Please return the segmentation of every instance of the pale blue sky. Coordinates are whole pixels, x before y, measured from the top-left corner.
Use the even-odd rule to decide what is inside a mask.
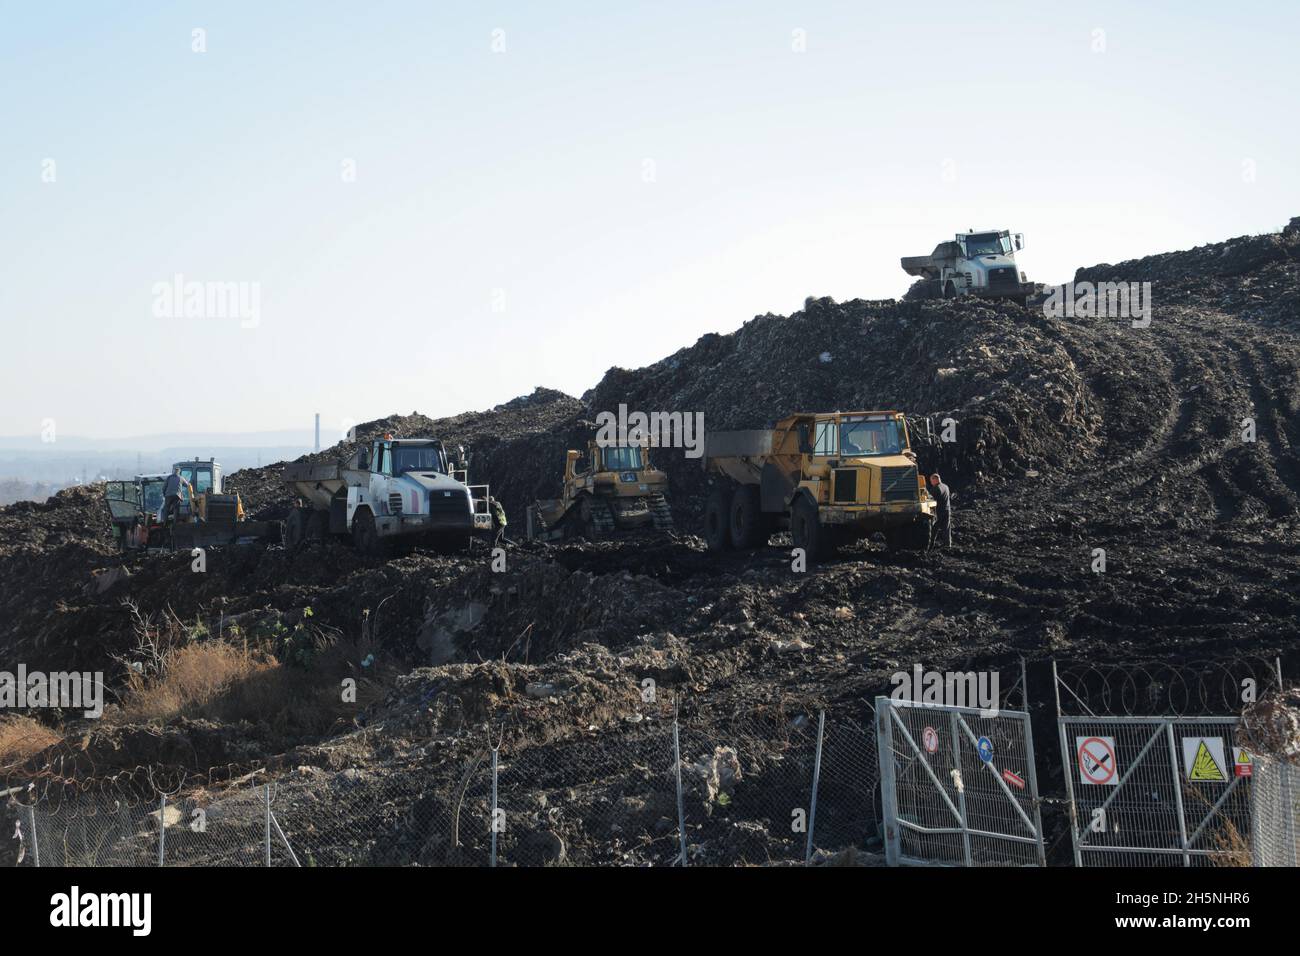
[[[437,416],[497,404],[542,384],[581,394],[611,366],[643,366],[712,331],[730,332],[758,312],[790,312],[809,295],[877,298],[901,295],[910,281],[897,262],[971,226],[1025,232],[1024,268],[1034,280],[1066,281],[1074,268],[1278,228],[1300,211],[1297,44],[1300,6],[1292,2],[1019,3],[659,2],[641,7],[608,3],[0,3],[0,382],[0,435],[35,434],[49,417],[63,434],[108,437],[152,432],[306,427],[320,410],[328,439],[341,422],[415,410]],[[260,323],[244,329],[236,318],[156,318],[152,287],[179,273],[192,280],[260,284]],[[207,53],[192,53],[192,29],[205,29]],[[343,182],[342,162],[356,161],[356,182]],[[806,53],[794,52],[794,30],[806,31]],[[504,31],[505,52],[493,52],[493,30]]]

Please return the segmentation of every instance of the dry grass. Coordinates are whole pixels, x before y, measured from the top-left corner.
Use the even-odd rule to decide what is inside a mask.
[[[16,715],[0,718],[0,776],[16,768],[32,756],[60,742],[63,736],[31,717]]]
[[[246,721],[282,734],[316,736],[328,733],[384,693],[379,675],[357,678],[349,662],[361,656],[355,644],[338,644],[324,649],[308,667],[287,666],[268,653],[217,639],[206,639],[165,650],[154,673],[146,675],[131,672],[120,705],[106,709],[105,718],[116,724],[168,722],[182,717],[211,720],[225,724]],[[356,703],[342,702],[342,680],[348,676],[357,679]]]
[[[1223,855],[1210,858],[1216,867],[1252,867],[1252,853],[1249,841],[1230,820],[1225,819],[1223,828],[1213,834],[1211,841],[1213,849]]]
[[[248,650],[218,641],[191,644],[166,651],[163,655],[156,674],[148,676],[132,671],[128,675],[127,685],[115,717],[130,723],[172,719],[182,716],[200,717],[211,716],[209,709],[238,685],[278,666],[273,662],[262,660]]]

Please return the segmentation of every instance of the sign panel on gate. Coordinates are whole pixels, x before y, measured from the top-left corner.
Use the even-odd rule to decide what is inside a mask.
[[[1182,742],[1184,764],[1187,780],[1191,782],[1229,782],[1229,777],[1226,768],[1224,742],[1223,737],[1183,737]]]
[[[932,726],[925,726],[922,737],[924,749],[928,753],[933,754],[937,752],[939,745],[939,737],[937,731]]]
[[[1244,748],[1236,747],[1237,757],[1234,766],[1234,772],[1237,777],[1251,777],[1253,764],[1249,754]]]
[[[880,766],[882,817],[886,861],[891,865],[901,864],[987,866],[1046,865],[1029,715],[1022,711],[1000,710],[991,718],[978,708],[920,704],[883,697],[876,698],[877,749]],[[934,754],[945,754],[949,759],[938,761]]]
[[[1114,786],[1118,784],[1119,779],[1114,737],[1108,736],[1076,736],[1076,757],[1081,782],[1085,784],[1106,785]]]

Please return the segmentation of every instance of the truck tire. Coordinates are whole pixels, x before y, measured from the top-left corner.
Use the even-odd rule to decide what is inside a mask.
[[[704,515],[704,536],[710,550],[717,551],[729,550],[732,545],[730,530],[730,514],[732,498],[732,489],[724,485],[716,485],[711,492],[706,503]]]
[[[909,550],[925,553],[929,550],[931,545],[933,521],[927,514],[917,518],[909,528]]]
[[[323,540],[328,537],[328,512],[309,509],[306,524],[306,539],[316,541]]]
[[[932,521],[927,517],[923,515],[910,524],[889,529],[884,534],[887,547],[891,552],[911,551],[924,552],[929,550],[930,544]]]
[[[359,508],[354,515],[352,530],[352,539],[354,547],[360,554],[370,557],[380,556],[382,549],[382,540],[378,533],[373,514],[369,508]]]
[[[830,537],[829,529],[824,528],[820,525],[817,506],[808,496],[801,494],[796,498],[791,510],[790,528],[794,547],[803,549],[808,560],[815,561],[824,558],[829,551]]]
[[[732,547],[738,549],[752,549],[764,543],[766,538],[763,532],[766,526],[766,517],[761,510],[759,486],[754,485],[743,485],[734,492],[729,510],[730,540]]]
[[[295,507],[290,510],[284,526],[283,539],[284,547],[288,550],[293,550],[299,547],[306,538],[306,529],[308,514],[306,509]]]

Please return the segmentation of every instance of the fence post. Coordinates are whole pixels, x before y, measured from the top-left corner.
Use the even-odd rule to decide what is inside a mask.
[[[163,868],[165,859],[166,801],[166,792],[160,794],[159,816],[158,855],[158,866]]]
[[[271,864],[271,836],[272,832],[271,819],[271,800],[270,785],[268,781],[264,786],[265,835],[264,851],[265,857],[265,866],[270,868]]]
[[[1026,768],[1029,785],[1034,796],[1034,821],[1036,833],[1038,865],[1046,867],[1044,838],[1041,811],[1042,797],[1037,783],[1035,756],[1032,734],[1032,720],[1026,707],[1023,725],[1026,756]],[[1063,765],[1068,768],[1068,757],[1062,752]]]
[[[883,821],[883,833],[887,866],[898,866],[900,862],[901,838],[897,816],[897,797],[895,780],[892,732],[892,706],[888,697],[877,697],[875,710],[878,758],[880,766]]]
[[[34,807],[34,803],[27,807],[28,813],[29,830],[31,837],[33,860],[33,866],[40,868],[40,862],[39,845],[36,830],[36,820]]]
[[[969,867],[973,866],[969,827],[965,797],[965,784],[963,770],[962,752],[958,730],[958,712],[954,709],[950,714],[951,741],[953,750],[954,763],[957,773],[957,791],[965,866]]]
[[[1182,794],[1182,774],[1180,770],[1180,760],[1177,749],[1174,733],[1174,722],[1166,719],[1165,723],[1170,761],[1170,767],[1178,817],[1180,843],[1182,851],[1184,867],[1191,867],[1187,830],[1187,826]]]
[[[491,748],[492,764],[491,762],[492,784],[490,825],[491,838],[490,867],[496,868],[497,862],[498,826],[497,828],[499,746]]]
[[[271,819],[276,832],[281,842],[288,854],[294,866],[301,868],[301,865],[278,820],[272,812]]]
[[[805,863],[810,862],[813,845],[818,792],[823,744],[825,716],[825,711],[821,708],[819,715],[810,806],[805,853]]]
[[[682,786],[679,729],[678,719],[675,711],[673,725],[673,743],[677,806],[679,821],[679,861],[682,866],[687,866],[683,787]]]

